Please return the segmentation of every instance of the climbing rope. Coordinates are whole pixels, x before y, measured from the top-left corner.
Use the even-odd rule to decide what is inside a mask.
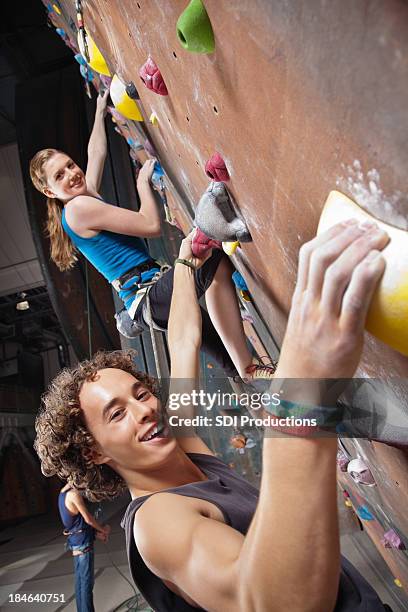
[[[91,321],[90,306],[89,283],[89,277],[88,262],[89,261],[85,260],[85,273],[86,295],[87,321],[88,333],[88,356],[90,360],[92,356],[92,348]]]

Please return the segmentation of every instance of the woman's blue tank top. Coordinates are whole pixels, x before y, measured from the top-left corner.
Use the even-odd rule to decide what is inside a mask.
[[[94,528],[87,524],[80,513],[73,515],[66,509],[65,501],[68,491],[60,492],[58,499],[58,507],[62,522],[64,526],[64,531],[69,532],[68,539],[68,547],[70,548],[80,546],[80,547],[92,544],[95,536],[95,532]]]
[[[149,254],[142,239],[135,237],[102,230],[95,237],[84,238],[75,233],[68,224],[65,215],[65,209],[63,209],[61,219],[63,228],[70,238],[74,245],[101,274],[110,282],[118,278],[135,267],[152,259]],[[128,309],[135,297],[133,289],[120,290],[119,295],[125,304]],[[148,282],[159,268],[144,271],[141,276],[141,282]]]

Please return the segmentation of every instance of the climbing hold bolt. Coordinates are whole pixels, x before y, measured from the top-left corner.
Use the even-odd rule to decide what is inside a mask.
[[[212,53],[215,49],[215,44],[213,30],[205,6],[201,0],[192,0],[180,16],[177,22],[177,36],[182,46],[188,51],[198,53]]]
[[[168,91],[163,78],[158,67],[152,58],[149,56],[146,62],[142,66],[139,71],[139,75],[142,81],[148,89],[160,95],[164,96],[168,95]]]
[[[203,232],[197,227],[192,240],[191,249],[194,256],[200,259],[204,258],[207,254],[210,249],[215,248],[221,249],[221,243],[210,238]]]
[[[115,107],[121,114],[128,119],[139,121],[143,121],[143,118],[139,108],[135,100],[131,99],[126,92],[125,86],[115,73],[110,86],[110,96]]]
[[[216,151],[211,157],[205,164],[205,172],[212,180],[225,182],[229,181],[230,177],[224,161],[220,154]]]
[[[196,225],[208,236],[216,240],[230,242],[238,241],[243,242],[248,242],[252,240],[251,236],[245,223],[237,214],[234,209],[227,191],[222,182],[211,182],[207,189],[201,197],[196,209],[195,218]]]
[[[133,81],[131,81],[127,83],[125,87],[127,95],[131,98],[135,100],[140,99],[140,97]]]

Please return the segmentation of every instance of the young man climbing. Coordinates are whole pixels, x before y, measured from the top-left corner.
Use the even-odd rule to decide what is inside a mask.
[[[137,186],[141,204],[138,212],[115,206],[102,201],[99,190],[107,149],[104,119],[108,93],[98,97],[95,120],[88,147],[88,164],[85,174],[67,154],[53,149],[46,149],[38,152],[31,161],[30,172],[34,186],[47,197],[48,218],[47,227],[51,245],[51,258],[61,270],[69,270],[75,263],[77,249],[99,270],[118,292],[126,307],[118,316],[118,330],[134,334],[146,329],[147,312],[146,293],[148,287],[152,321],[160,329],[167,328],[173,284],[173,268],[162,275],[159,263],[151,258],[142,239],[160,236],[160,218],[150,181],[156,160],[148,160],[139,172]],[[208,313],[202,309],[203,333],[202,348],[231,376],[238,375],[243,378],[271,378],[275,369],[273,364],[262,364],[252,357],[247,344],[235,291],[231,278],[232,266],[223,251],[216,251],[194,275],[198,299],[205,294]]]
[[[259,492],[220,461],[190,427],[183,437],[176,438],[169,433],[166,416],[155,392],[154,380],[136,371],[130,356],[119,352],[101,353],[73,369],[62,371],[49,389],[36,422],[36,447],[45,475],[59,474],[94,500],[111,499],[127,488],[132,495],[124,520],[131,573],[140,590],[153,609],[162,612],[209,610],[224,612],[257,612],[269,610],[299,612],[379,612],[385,609],[376,593],[348,561],[340,556],[336,493],[336,437],[288,436],[266,428],[263,449],[262,483]],[[321,379],[352,377],[360,360],[364,339],[364,324],[370,300],[386,265],[380,253],[389,239],[379,228],[349,222],[338,225],[301,247],[296,288],[274,383],[296,382],[286,399],[296,404],[321,406]],[[174,275],[174,287],[169,322],[172,386],[184,384],[184,392],[193,392],[197,387],[199,349],[201,341],[201,316],[194,283],[194,268],[202,264],[191,255],[191,236],[183,241]],[[178,417],[192,415],[192,404],[179,409]],[[307,389],[300,381],[309,378]]]
[[[78,612],[94,612],[93,597],[94,573],[94,541],[95,537],[106,543],[110,532],[110,525],[101,525],[89,511],[81,494],[67,483],[61,490],[58,499],[58,508],[64,528],[64,534],[67,538],[67,548],[72,551],[74,564],[76,604]]]

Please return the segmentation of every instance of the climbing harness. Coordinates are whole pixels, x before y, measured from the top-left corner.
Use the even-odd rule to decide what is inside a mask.
[[[153,321],[151,314],[150,302],[148,299],[148,294],[151,288],[171,267],[167,264],[161,264],[154,262],[154,266],[159,268],[150,281],[144,283],[138,282],[137,276],[140,280],[140,273],[136,273],[141,267],[133,269],[112,283],[116,291],[122,289],[124,284],[136,276],[136,281],[127,288],[134,288],[134,299],[128,311],[124,306],[115,316],[117,329],[122,335],[130,339],[136,337],[146,330],[146,328],[133,319],[137,309],[143,298],[146,298],[146,302],[143,307],[142,314],[142,318],[151,331],[166,331]],[[156,342],[152,337],[153,350],[155,350]],[[152,265],[145,269],[150,269],[153,265]],[[125,281],[122,280],[125,276]]]

